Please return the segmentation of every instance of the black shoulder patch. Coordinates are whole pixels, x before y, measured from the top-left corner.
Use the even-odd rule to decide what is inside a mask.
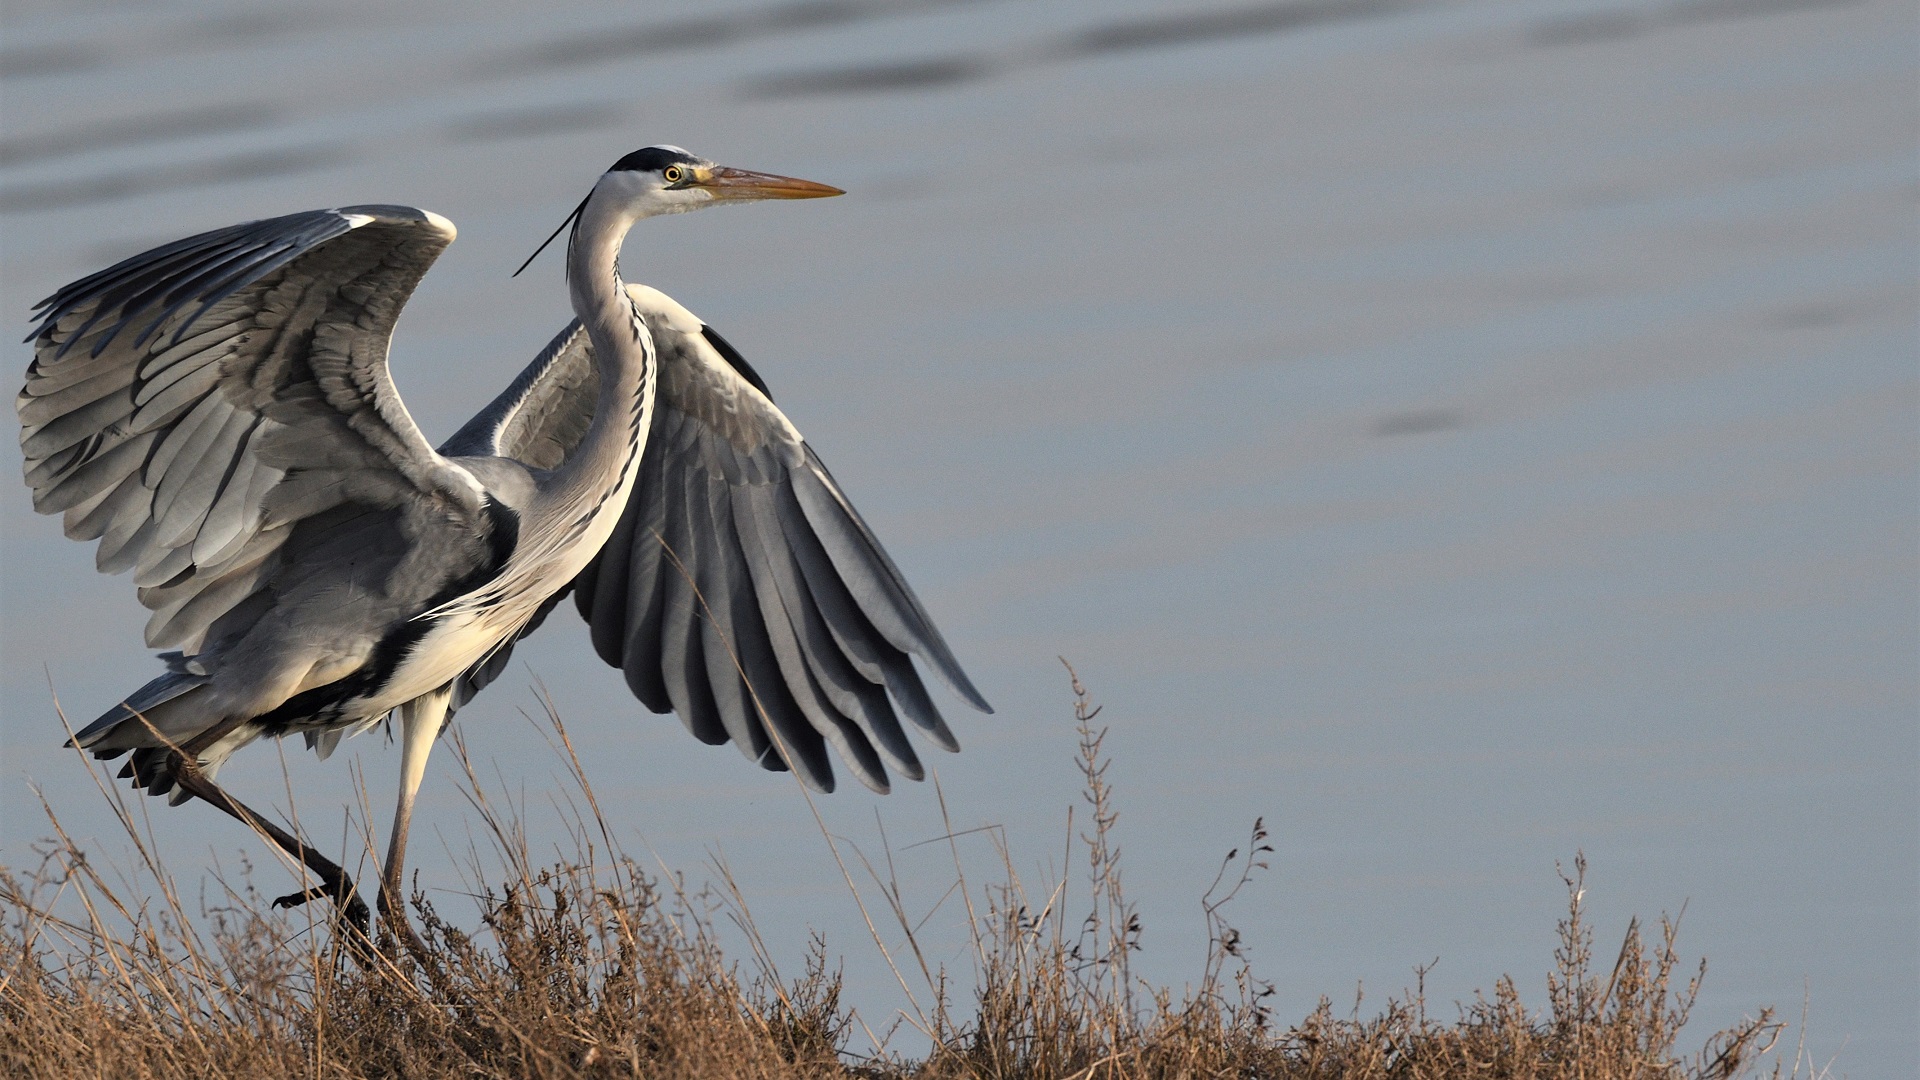
[[[254,719],[270,735],[281,736],[302,720],[331,719],[356,698],[371,697],[384,687],[437,620],[416,617],[391,626],[376,643],[369,662],[338,680],[298,693],[274,709]],[[504,569],[519,542],[520,513],[488,497],[481,504],[489,523],[487,560],[457,580],[450,582],[426,602],[424,613],[493,581]]]
[[[637,171],[641,172],[658,171],[673,163],[697,164],[698,160],[678,148],[652,146],[633,151],[620,159],[607,171]]]
[[[515,510],[500,503],[492,497],[487,497],[482,504],[491,526],[488,537],[489,559],[480,580],[462,591],[468,591],[490,581],[503,571],[517,547],[520,529],[520,514]]]
[[[766,383],[740,353],[713,328],[702,323],[702,335],[707,341],[738,374],[772,402],[772,395]]]

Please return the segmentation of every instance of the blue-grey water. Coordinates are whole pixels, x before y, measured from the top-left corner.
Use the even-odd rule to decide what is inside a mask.
[[[1634,915],[1686,909],[1680,948],[1711,963],[1688,1042],[1769,1004],[1835,1076],[1911,1076],[1920,1050],[1920,435],[1916,285],[1920,37],[1913,5],[1892,0],[1727,0],[1399,3],[1388,0],[758,0],[748,3],[18,2],[8,5],[0,51],[0,311],[24,334],[27,306],[62,283],[148,245],[242,219],[352,202],[410,202],[452,217],[463,234],[410,304],[394,345],[396,380],[430,437],[444,436],[503,383],[568,317],[557,259],[507,276],[615,156],[649,142],[846,187],[847,198],[646,222],[629,245],[625,269],[697,310],[746,352],[879,531],[999,714],[951,716],[967,751],[936,763],[955,826],[1003,825],[1023,876],[1057,875],[1076,782],[1065,655],[1105,703],[1127,881],[1146,927],[1139,971],[1173,984],[1196,976],[1204,943],[1198,896],[1258,814],[1273,827],[1273,866],[1235,904],[1282,1021],[1363,985],[1375,1006],[1430,961],[1429,999],[1466,1000],[1507,971],[1538,1007],[1562,894],[1554,865],[1584,850],[1603,952]],[[550,688],[628,845],[700,878],[711,852],[726,857],[784,965],[823,929],[874,1031],[902,1004],[798,790],[635,706],[571,617],[557,616],[457,723],[485,774],[527,798],[541,845],[560,839],[542,806],[561,769],[528,721],[536,677]],[[60,737],[47,686],[83,721],[152,674],[132,590],[4,484],[3,859],[23,867],[46,828],[31,782],[103,859],[126,848]],[[818,801],[830,829],[875,853],[883,819],[918,918],[950,882],[939,812],[929,784],[881,798],[853,789]],[[359,769],[383,830],[398,754],[373,734],[322,765],[286,748],[303,823],[336,845]],[[414,848],[422,883],[451,911],[472,816],[446,752],[431,768]],[[268,891],[290,881],[249,836],[203,807],[154,808],[167,859],[184,880],[247,851]],[[279,756],[258,745],[222,774],[244,797],[284,805]],[[965,981],[964,914],[948,899],[923,932]],[[961,846],[991,864],[985,833]]]

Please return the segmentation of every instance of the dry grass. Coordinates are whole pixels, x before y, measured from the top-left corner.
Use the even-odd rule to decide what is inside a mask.
[[[876,887],[853,897],[906,932],[906,955],[888,954],[932,1051],[919,1060],[850,1054],[851,1036],[865,1030],[818,938],[801,977],[781,983],[729,874],[710,892],[690,894],[674,879],[653,879],[620,852],[555,716],[554,730],[582,804],[571,865],[536,866],[513,816],[495,811],[470,769],[468,792],[490,843],[495,885],[478,898],[478,921],[469,931],[417,893],[412,906],[433,962],[419,966],[397,948],[360,962],[306,917],[269,914],[259,895],[223,884],[225,904],[192,913],[144,840],[128,800],[109,792],[143,865],[113,881],[84,857],[48,812],[53,838],[36,867],[0,869],[0,1072],[46,1078],[370,1077],[826,1077],[1024,1080],[1216,1077],[1328,1078],[1525,1077],[1606,1080],[1750,1076],[1765,1067],[1781,1027],[1769,1011],[1709,1038],[1689,1057],[1676,1049],[1702,973],[1681,970],[1670,920],[1649,941],[1633,923],[1612,962],[1598,964],[1581,903],[1584,860],[1575,860],[1543,1012],[1525,1008],[1511,978],[1446,1022],[1431,1018],[1419,988],[1370,1017],[1336,1015],[1328,1003],[1293,1026],[1277,1026],[1227,916],[1235,894],[1264,867],[1266,832],[1258,822],[1202,898],[1213,941],[1195,988],[1179,993],[1145,984],[1129,968],[1141,929],[1124,891],[1096,707],[1075,679],[1085,804],[1077,832],[1069,814],[1068,841],[1087,871],[1080,894],[1061,881],[1030,895],[1002,844],[1002,879],[977,891],[954,860],[974,937],[972,990],[961,991],[923,956],[889,859],[865,868]],[[737,921],[754,955],[744,972],[716,945],[715,917]]]

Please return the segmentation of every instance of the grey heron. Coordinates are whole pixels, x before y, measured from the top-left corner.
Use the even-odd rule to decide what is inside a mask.
[[[36,307],[35,354],[17,402],[27,480],[38,512],[63,514],[67,536],[96,541],[99,570],[132,573],[167,670],[73,736],[97,758],[133,754],[121,775],[177,804],[195,796],[264,831],[323,882],[283,904],[330,896],[363,929],[369,913],[342,869],[214,784],[221,765],[244,744],[298,732],[323,759],[341,738],[398,718],[403,774],[377,902],[387,923],[413,942],[398,896],[410,818],[429,752],[451,715],[504,669],[513,646],[571,592],[597,650],[652,712],[674,712],[701,742],[735,744],[749,759],[826,791],[835,785],[829,747],[866,786],[885,792],[889,770],[917,780],[924,770],[900,718],[947,751],[958,746],[910,658],[915,656],[971,707],[991,712],[893,562],[748,362],[718,333],[660,291],[623,281],[618,261],[628,229],[645,217],[743,201],[841,195],[823,184],[720,166],[673,146],[650,146],[620,158],[567,219],[566,277],[575,318],[504,392],[436,450],[409,416],[388,373],[387,348],[400,308],[456,231],[443,216],[404,206],[349,206],[244,223],[157,247],[64,287]]]

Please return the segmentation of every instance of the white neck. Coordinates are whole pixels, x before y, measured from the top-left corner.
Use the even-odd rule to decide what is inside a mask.
[[[626,234],[639,217],[603,184],[596,187],[582,208],[568,244],[566,274],[573,308],[594,341],[597,359],[604,362],[602,338],[635,340],[644,332],[631,317],[632,310],[619,275],[618,259]]]
[[[639,218],[626,199],[598,184],[584,205],[567,250],[567,279],[573,307],[592,343],[599,392],[592,422],[580,445],[553,477],[551,487],[569,489],[571,495],[585,494],[582,487],[603,487],[618,479],[622,464],[637,456],[637,440],[645,437],[645,426],[637,426],[643,406],[650,410],[655,360],[652,340],[619,275],[618,259],[626,233]]]
[[[495,636],[515,632],[547,596],[578,573],[607,540],[629,499],[651,424],[657,379],[654,343],[618,276],[618,254],[628,228],[642,216],[631,209],[634,201],[598,185],[582,210],[568,254],[567,277],[575,312],[590,336],[598,385],[596,408],[586,434],[565,462],[537,482],[531,502],[519,508],[522,522],[517,544],[507,566],[485,586],[437,610],[483,622]]]

